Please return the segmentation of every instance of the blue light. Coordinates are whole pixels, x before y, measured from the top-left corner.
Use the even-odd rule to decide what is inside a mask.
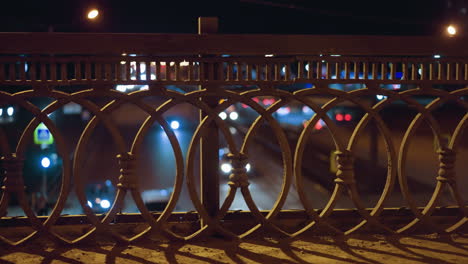
[[[87,201],[87,205],[91,208],[93,208],[93,204],[89,201]]]
[[[177,129],[180,127],[180,123],[179,122],[174,120],[175,121],[171,121],[170,125],[172,129],[176,130]]]
[[[104,209],[108,209],[110,207],[110,203],[109,200],[105,199],[101,201],[100,206]]]
[[[41,165],[43,168],[47,168],[50,167],[51,163],[50,159],[47,157],[43,157],[41,160]]]

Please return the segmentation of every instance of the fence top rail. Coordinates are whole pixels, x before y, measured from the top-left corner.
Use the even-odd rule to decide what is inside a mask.
[[[468,56],[468,38],[464,37],[404,36],[362,36],[332,35],[285,35],[245,34],[172,34],[126,33],[18,33],[0,33],[0,54],[79,54],[114,55],[125,53],[165,55],[221,54],[240,55],[257,55],[266,54],[299,55],[337,54],[367,56],[424,56],[438,54],[446,56]]]

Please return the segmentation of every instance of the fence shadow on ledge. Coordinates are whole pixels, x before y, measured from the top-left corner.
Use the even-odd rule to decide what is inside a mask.
[[[0,263],[54,263],[58,262],[73,263],[376,263],[468,263],[468,236],[464,234],[455,234],[444,236],[434,235],[417,235],[411,236],[364,234],[345,236],[320,236],[304,235],[297,239],[281,239],[263,234],[258,235],[242,241],[231,241],[214,237],[207,238],[191,242],[168,241],[162,240],[143,240],[132,245],[127,245],[95,241],[85,244],[73,246],[56,246],[48,242],[29,244],[18,247],[0,248]]]

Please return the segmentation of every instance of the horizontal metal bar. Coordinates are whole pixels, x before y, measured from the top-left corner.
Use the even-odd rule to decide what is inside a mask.
[[[409,36],[371,36],[303,35],[265,35],[211,34],[176,34],[92,33],[0,33],[0,52],[7,54],[22,54],[26,53],[35,54],[118,54],[126,53],[147,54],[224,54],[239,55],[280,54],[287,55],[310,54],[337,54],[360,55],[425,55],[442,54],[448,56],[468,56],[468,39],[460,37],[437,37],[423,36],[419,37]]]

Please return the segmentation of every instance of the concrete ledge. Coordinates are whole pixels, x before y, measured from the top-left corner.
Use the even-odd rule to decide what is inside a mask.
[[[0,247],[0,263],[19,263],[23,264],[42,263],[188,263],[192,264],[203,263],[309,263],[458,263],[468,263],[468,236],[457,234],[446,236],[431,235],[409,236],[368,235],[338,236],[304,236],[300,239],[292,240],[283,240],[268,236],[260,235],[241,241],[229,241],[217,238],[209,238],[193,242],[188,242],[156,240],[144,240],[132,245],[121,245],[96,241],[79,246],[59,246],[51,244],[36,243],[14,248]]]

